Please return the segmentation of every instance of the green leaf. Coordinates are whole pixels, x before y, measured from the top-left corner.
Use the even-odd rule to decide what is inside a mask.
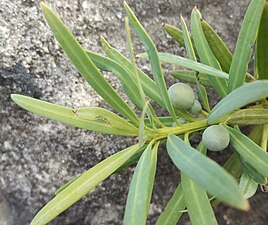
[[[126,207],[125,211],[123,224],[126,225],[145,225],[147,217],[149,211],[150,201],[152,193],[155,175],[156,170],[157,158],[157,152],[159,143],[157,143],[152,147],[153,143],[150,143],[142,155],[135,170],[131,183],[127,199]]]
[[[241,163],[241,164],[243,168],[244,173],[252,179],[259,184],[265,184],[266,182],[266,178],[262,175],[253,167],[250,164],[246,163],[242,158],[241,160],[240,159]]]
[[[154,81],[140,69],[138,67],[138,73],[141,81],[142,87],[146,95],[156,102],[160,106],[165,109],[166,107],[158,90],[158,88]],[[101,36],[101,40],[103,47],[103,49],[108,56],[110,58],[117,62],[119,64],[127,70],[128,70],[129,74],[133,74],[133,66],[131,62],[123,55],[117,50],[109,45],[109,43],[102,37]]]
[[[193,225],[216,225],[218,224],[214,214],[209,200],[206,191],[190,178],[183,173],[181,173],[181,181],[183,188],[184,197],[186,204],[191,223]]]
[[[87,107],[79,108],[75,109],[54,104],[39,100],[29,97],[21,95],[16,94],[12,94],[11,97],[18,105],[27,110],[36,114],[64,123],[77,127],[109,134],[128,136],[138,136],[138,128],[137,128],[124,119],[109,111],[98,107]]]
[[[213,225],[218,224],[214,214],[209,200],[206,191],[195,182],[189,177],[182,173],[181,174],[181,184],[182,182],[184,196],[188,212],[191,222],[192,225]],[[197,149],[201,154],[205,155],[207,150],[207,149],[203,143],[201,142],[197,148]]]
[[[139,150],[138,145],[134,145],[113,155],[96,165],[92,168],[85,172],[57,195],[43,207],[33,219],[30,225],[35,225],[46,224],[52,220],[61,213],[67,209],[76,202],[89,192],[100,183],[108,177],[115,171],[125,162]]]
[[[238,179],[241,175],[243,171],[242,169],[241,162],[241,161],[238,154],[236,152],[232,154],[232,155],[223,166],[225,170],[229,173],[236,179]]]
[[[239,187],[240,189],[243,193],[244,198],[248,199],[249,198],[253,196],[256,192],[258,187],[258,183],[257,183],[253,180],[245,173],[243,173],[240,179]]]
[[[186,208],[186,204],[185,204],[183,192],[182,185],[178,185],[178,186],[175,191],[165,208],[159,217],[155,225],[176,225],[180,218],[182,214],[182,212],[180,212]]]
[[[129,19],[129,21],[133,28],[135,33],[138,37],[145,47],[149,57],[149,59],[151,66],[152,72],[162,98],[165,104],[167,109],[175,122],[177,121],[175,112],[168,95],[167,89],[159,59],[158,53],[156,48],[154,44],[149,36],[136,17],[125,1],[124,4],[125,10]]]
[[[183,141],[179,138],[174,135],[168,135],[167,145],[168,153],[174,163],[184,174],[188,176],[211,194],[230,205],[243,210],[248,210],[249,206],[248,202],[243,198],[240,192],[237,184],[233,177],[229,174],[215,162],[200,153],[188,145]]]
[[[228,117],[227,122],[228,124],[233,125],[252,125],[256,124],[257,125],[268,124],[268,109],[258,108],[252,108],[248,109],[238,110],[238,111],[233,113]]]
[[[165,30],[180,46],[185,47],[185,46],[182,30],[179,29],[171,25],[167,24],[165,24],[164,27]]]
[[[202,28],[201,21],[202,20],[201,15],[197,8],[194,8],[191,15],[191,25],[193,36],[194,42],[201,62],[205,64],[213,67],[217,69],[221,70],[221,68],[209,45],[205,36]],[[222,97],[226,96],[227,94],[227,85],[226,80],[210,76],[208,78],[216,92]]]
[[[212,110],[209,115],[208,120],[208,124],[212,124],[216,122],[217,120],[226,115],[241,107],[253,102],[260,100],[268,96],[268,81],[255,81],[257,82],[247,84],[240,87],[229,94],[218,103]]]
[[[231,65],[232,59],[232,54],[228,48],[219,36],[214,30],[206,21],[202,19],[201,22],[202,28],[205,35],[207,41],[214,55],[217,59],[220,64],[221,67],[224,72],[228,73]]]
[[[243,160],[254,168],[261,174],[265,177],[268,177],[268,154],[261,149],[263,148],[260,147],[246,136],[240,132],[230,127],[226,126],[230,134],[231,142],[230,142],[233,147],[238,153],[242,158]]]
[[[189,59],[196,61],[197,61],[193,47],[189,33],[185,22],[183,18],[184,17],[181,17],[182,29],[183,33],[184,41],[186,47],[186,51]],[[198,78],[198,75],[196,74],[195,78],[197,86],[198,94],[203,105],[207,111],[210,111],[210,106],[209,106],[207,93],[205,88],[200,82]]]
[[[210,112],[211,109],[210,108],[208,97],[205,87],[198,81],[197,84],[197,88],[201,102],[202,102],[203,106],[207,112]]]
[[[248,65],[251,55],[253,46],[257,35],[259,23],[261,18],[262,13],[265,2],[265,0],[252,0],[248,8],[245,16],[243,22],[241,29],[239,33],[238,39],[233,56],[233,58],[229,72],[230,76],[228,84],[228,91],[231,92],[237,88],[243,85],[247,71]]]
[[[267,38],[268,36],[268,3],[266,0],[265,5],[262,14],[262,15],[259,27],[257,41],[256,49],[257,67],[259,78],[260,79],[268,79],[268,60],[267,62],[268,56],[268,50],[267,52],[268,44]]]
[[[57,195],[65,189],[76,180],[83,174],[81,174],[73,178],[66,183],[55,191],[55,195]]]
[[[129,119],[130,119],[133,124],[138,125],[138,117],[134,112],[125,102],[112,87],[105,79],[89,57],[75,38],[69,30],[63,23],[59,17],[48,7],[41,1],[41,7],[45,18],[54,35],[61,46],[71,61],[79,72],[83,77],[102,98],[116,110],[124,116]]]
[[[137,108],[142,109],[143,107],[142,102],[139,95],[137,93],[138,88],[137,83],[132,75],[125,68],[115,61],[106,57],[100,55],[96,53],[89,51],[87,51],[87,53],[93,62],[100,70],[112,72],[121,82],[123,87],[124,91],[130,99],[137,107]]]
[[[180,66],[205,74],[209,76],[213,76],[222,78],[227,79],[229,78],[229,75],[226,73],[220,70],[214,68],[210,66],[200,63],[194,61],[189,59],[178,56],[172,54],[166,53],[161,53],[160,51],[159,56],[160,61],[165,63],[172,64],[178,66]],[[148,58],[148,55],[145,53],[141,53],[137,55],[137,57],[144,58]]]
[[[200,83],[206,86],[211,86],[207,77],[205,74],[200,74],[196,75],[196,72],[192,71],[182,70],[172,70],[171,72],[170,70],[170,75],[182,81],[191,83],[195,84],[196,82],[196,76],[198,76],[198,79]]]

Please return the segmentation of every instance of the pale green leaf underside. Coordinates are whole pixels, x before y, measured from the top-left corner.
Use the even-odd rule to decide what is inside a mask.
[[[158,143],[152,147],[152,144],[149,144],[139,160],[132,179],[127,199],[126,207],[125,211],[123,225],[145,225],[146,223],[147,217],[149,210],[150,203],[153,187],[156,169],[157,157],[157,152],[159,143]]]
[[[186,204],[191,223],[193,225],[216,225],[218,224],[214,214],[209,200],[206,191],[195,182],[189,177],[181,172],[181,181],[183,188],[184,197]]]
[[[183,57],[167,53],[163,53],[161,52],[160,51],[159,56],[160,61],[165,63],[172,64],[177,66],[181,66],[189,69],[203,73],[207,75],[214,76],[226,79],[230,78],[228,77],[230,76],[226,73],[220,70],[214,68],[210,66],[200,63],[194,61]],[[136,56],[138,57],[145,58],[149,58],[148,57],[147,53],[141,53]]]
[[[41,6],[43,14],[55,37],[71,61],[84,78],[101,97],[116,110],[124,116],[129,119],[136,125],[138,125],[138,117],[134,112],[119,95],[113,88],[106,80],[97,68],[73,35],[69,30],[63,23],[59,17],[48,7],[41,1]]]
[[[249,206],[248,202],[243,198],[240,192],[237,184],[233,177],[229,174],[221,167],[216,163],[203,155],[188,145],[183,141],[179,138],[174,135],[169,135],[168,138],[167,145],[168,153],[175,165],[186,175],[196,182],[211,194],[216,196],[216,197],[232,206],[236,207],[240,209],[247,210]]]
[[[268,81],[255,81],[257,82],[247,84],[240,87],[229,94],[220,101],[212,110],[209,115],[208,120],[208,124],[212,124],[216,122],[218,119],[239,108],[248,104],[264,98],[268,95]]]
[[[41,209],[32,221],[30,225],[42,225],[46,224],[52,220],[61,213],[67,209],[76,202],[91,191],[91,190],[108,177],[129,159],[133,155],[139,150],[138,145],[134,145],[111,156],[106,159],[84,173],[59,193]]]
[[[179,70],[172,70],[171,72],[170,70],[170,75],[171,75],[176,78],[182,81],[188,82],[191,83],[196,84],[196,76],[197,76],[200,83],[206,86],[211,86],[208,79],[206,75],[202,74],[200,74],[196,75],[196,73],[195,71]]]
[[[43,101],[26,96],[14,94],[11,97],[18,105],[25,109],[38,115],[64,123],[77,127],[82,128],[93,131],[117,135],[130,136],[138,136],[138,128],[134,126],[124,119],[109,111],[102,108],[96,107],[84,107],[75,109],[54,104]]]
[[[239,187],[243,194],[244,198],[246,198],[247,199],[252,197],[256,192],[258,187],[258,183],[257,183],[253,180],[245,173],[244,172],[240,178]]]

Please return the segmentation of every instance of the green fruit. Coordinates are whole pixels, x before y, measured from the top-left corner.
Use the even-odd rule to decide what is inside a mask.
[[[226,148],[228,145],[230,141],[230,137],[228,131],[221,125],[213,125],[209,127],[203,132],[202,139],[203,142],[208,149],[212,151],[220,151]]]
[[[193,91],[191,87],[186,84],[182,83],[176,83],[169,88],[168,93],[172,104],[175,109],[183,110],[187,110],[193,106],[195,100],[195,96]]]
[[[197,100],[195,100],[193,105],[189,110],[189,112],[193,114],[197,114],[200,113],[200,112],[202,108],[202,107],[199,101]]]

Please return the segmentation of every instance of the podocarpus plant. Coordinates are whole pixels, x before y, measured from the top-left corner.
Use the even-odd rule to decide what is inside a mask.
[[[267,141],[268,127],[268,105],[267,101],[268,91],[268,58],[267,43],[268,3],[264,0],[252,0],[246,13],[233,55],[211,26],[202,19],[197,7],[191,12],[191,37],[185,22],[181,17],[181,30],[170,25],[165,26],[166,31],[181,45],[185,47],[188,58],[158,52],[154,44],[128,5],[124,3],[126,14],[125,25],[131,60],[109,45],[105,39],[101,38],[104,50],[108,57],[86,50],[81,46],[56,14],[42,2],[41,6],[45,18],[60,45],[79,72],[97,93],[118,112],[119,116],[105,109],[96,107],[71,108],[60,106],[17,94],[12,94],[12,99],[20,106],[34,113],[77,127],[115,135],[136,136],[140,139],[138,143],[111,156],[66,184],[55,193],[55,197],[42,208],[32,221],[31,225],[46,224],[76,202],[109,176],[138,161],[130,186],[126,204],[123,225],[139,225],[146,224],[156,169],[158,148],[160,143],[166,143],[168,154],[181,173],[181,181],[167,205],[156,222],[157,225],[175,225],[184,211],[188,213],[192,224],[218,224],[211,206],[222,202],[242,210],[249,210],[249,204],[247,199],[255,193],[259,185],[263,186],[267,185],[268,169]],[[196,84],[199,98],[203,108],[197,115],[190,113],[195,100],[190,97],[183,102],[192,102],[183,109],[178,102],[174,106],[173,91],[168,92],[159,62],[177,65],[188,69],[171,71],[172,75],[180,80]],[[146,53],[142,53],[137,56],[149,59],[154,80],[136,66],[130,33],[129,22],[133,28],[134,32],[146,48]],[[118,77],[127,96],[142,113],[140,118],[103,77],[101,71],[109,71]],[[229,140],[235,152],[222,167],[206,155],[206,146],[214,150],[222,150],[228,144]],[[222,99],[211,109],[206,92],[206,87],[212,87]],[[208,128],[197,148],[192,147],[189,134],[202,131]],[[151,104],[151,99],[169,113],[167,117],[158,117]],[[254,74],[248,74],[247,69],[255,45]],[[247,136],[239,129],[249,125],[253,128]],[[221,142],[212,142],[222,137],[226,143],[222,147]]]

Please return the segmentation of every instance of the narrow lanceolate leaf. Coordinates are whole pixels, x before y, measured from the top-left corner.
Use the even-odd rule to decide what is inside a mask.
[[[231,114],[228,118],[227,123],[233,125],[252,125],[256,124],[257,125],[268,124],[268,109],[258,108],[250,108],[252,109],[248,109],[238,110],[238,111]]]
[[[167,24],[165,24],[164,27],[165,31],[171,36],[171,38],[175,40],[180,46],[185,47],[185,46],[182,30],[179,29],[171,25]]]
[[[146,223],[147,217],[149,210],[150,203],[153,187],[156,169],[157,159],[157,152],[159,143],[157,143],[152,147],[153,143],[150,143],[147,148],[143,153],[140,159],[136,168],[131,182],[127,200],[123,224],[126,225],[145,225]]]
[[[218,224],[214,214],[209,200],[206,191],[189,177],[183,173],[181,173],[181,181],[183,188],[183,192],[188,212],[191,222],[192,225],[216,225]],[[202,141],[197,148],[197,149],[200,153],[205,155],[207,150]]]
[[[227,73],[229,73],[229,72],[233,57],[232,54],[229,49],[220,37],[212,27],[204,20],[201,21],[202,28],[207,40],[210,47],[213,53],[217,59],[220,65],[222,70]],[[250,80],[255,79],[251,75],[247,73],[246,76],[247,80],[252,81]]]
[[[172,70],[171,72],[170,70],[170,75],[182,81],[183,81],[195,84],[196,82],[196,72],[192,71],[182,70]],[[204,74],[198,74],[198,79],[201,84],[207,86],[211,86],[210,81],[209,83],[208,77]]]
[[[265,5],[262,14],[258,32],[257,43],[256,51],[257,69],[259,77],[259,79],[268,79],[268,50],[267,52],[268,44],[268,39],[267,41],[268,33],[268,3],[266,0]]]
[[[112,72],[121,82],[125,93],[127,94],[130,99],[137,107],[137,108],[142,109],[143,107],[142,101],[137,93],[138,88],[137,83],[134,78],[132,74],[122,66],[120,64],[113,60],[90,51],[87,51],[87,53],[93,62],[100,70]]]
[[[228,84],[228,91],[231,92],[237,88],[243,85],[247,71],[248,65],[251,55],[253,46],[257,35],[259,24],[261,17],[264,5],[266,1],[264,0],[252,0],[248,8],[245,16],[243,22],[238,38],[234,53],[233,58],[229,72],[230,76]]]
[[[184,40],[185,45],[188,58],[192,60],[197,61],[190,36],[185,22],[182,16],[181,18],[182,28]],[[200,83],[199,78],[196,73],[196,75],[195,78],[198,89],[197,87],[199,97],[204,107],[207,111],[210,111],[210,107],[209,105],[207,93],[205,87]]]
[[[243,195],[246,199],[251,198],[256,192],[258,187],[258,183],[257,183],[252,179],[245,173],[243,173],[240,179],[239,186],[240,190],[242,191]]]
[[[231,65],[232,59],[232,54],[221,38],[219,36],[214,30],[205,20],[201,20],[201,22],[202,28],[210,48],[220,64],[221,67],[224,72],[228,73]]]
[[[84,173],[63,190],[44,206],[33,219],[30,225],[44,225],[48,223],[61,213],[67,209],[89,192],[100,183],[112,174],[116,170],[126,161],[139,150],[138,145],[134,145],[109,157],[95,166]]]
[[[138,73],[141,81],[142,87],[146,95],[149,97],[162,107],[166,109],[166,107],[158,90],[158,88],[154,81],[140,69],[138,67]],[[133,73],[133,66],[131,62],[123,55],[117,50],[110,45],[103,37],[101,37],[101,41],[103,45],[103,49],[108,56],[108,57],[112,59],[122,66],[131,74]]]
[[[190,178],[186,175],[182,173],[181,174],[181,181],[183,188],[184,197],[186,204],[191,223],[193,225],[216,225],[218,224],[214,214],[209,200],[206,191]]]
[[[180,218],[182,214],[182,209],[183,211],[186,207],[185,201],[184,200],[183,189],[181,185],[178,185],[173,195],[169,201],[165,208],[159,217],[155,225],[176,225]]]
[[[196,8],[192,10],[191,21],[191,25],[194,42],[201,62],[205,64],[221,70],[221,68],[209,45],[202,29],[201,20],[202,20],[201,15],[197,8]],[[209,80],[217,93],[222,97],[226,96],[227,94],[227,85],[226,80],[209,76]]]
[[[220,70],[204,64],[196,62],[192,60],[178,56],[172,54],[166,53],[159,53],[159,57],[160,61],[166,63],[176,65],[176,66],[180,66],[205,74],[209,76],[219,77],[224,79],[228,79],[229,77],[230,76],[226,73]],[[138,54],[137,57],[146,58],[148,58],[148,55],[145,53],[140,53],[142,54]]]
[[[63,23],[59,17],[48,7],[41,1],[41,7],[45,18],[54,35],[61,46],[65,52],[76,68],[81,74],[84,78],[101,97],[116,110],[124,116],[129,119],[136,125],[138,125],[138,117],[134,112],[125,102],[112,87],[105,79],[81,46],[69,30]]]
[[[234,178],[228,174],[225,170],[212,160],[203,155],[188,145],[183,141],[179,138],[174,135],[168,135],[167,145],[168,153],[174,163],[184,174],[188,176],[211,194],[230,205],[243,210],[247,210],[249,207],[248,203],[243,197]]]
[[[13,94],[11,97],[18,105],[27,110],[34,113],[45,117],[51,119],[64,123],[77,127],[99,132],[117,135],[136,136],[138,135],[138,128],[128,122],[124,119],[109,111],[102,108],[96,107],[85,107],[76,109],[62,106],[54,104],[39,100],[29,97],[21,95]]]
[[[233,147],[238,153],[242,158],[243,160],[254,168],[261,174],[265,177],[268,177],[268,154],[262,150],[262,148],[255,143],[246,136],[240,132],[230,127],[227,127],[230,134],[231,142],[231,144]]]
[[[247,84],[240,87],[229,94],[218,103],[212,110],[209,115],[208,120],[208,124],[212,124],[216,122],[217,120],[226,115],[241,107],[253,102],[260,100],[268,96],[268,81],[255,81],[257,82]]]
[[[174,120],[175,121],[177,121],[175,112],[168,95],[167,89],[159,59],[158,53],[156,47],[149,36],[136,17],[125,1],[124,4],[125,10],[129,19],[129,21],[133,28],[135,33],[138,37],[145,47],[148,54],[151,66],[152,72],[162,98],[165,104],[167,109]]]

